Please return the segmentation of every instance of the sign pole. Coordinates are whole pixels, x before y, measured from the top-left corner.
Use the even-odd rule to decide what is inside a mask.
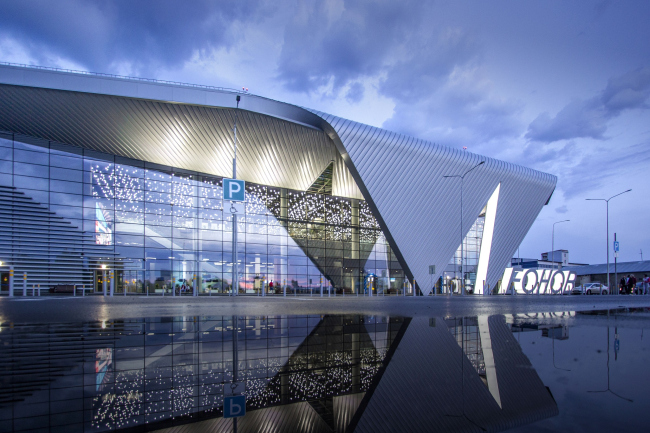
[[[233,212],[233,261],[233,275],[232,296],[238,296],[239,281],[238,268],[238,259],[237,236],[237,216],[236,212]],[[237,116],[240,99],[240,95],[236,95],[236,106],[234,128],[234,147],[233,170],[233,179],[237,179],[237,169],[236,165],[237,159]],[[236,427],[236,420],[235,425]]]
[[[617,268],[617,261],[619,245],[617,241],[617,235],[618,234],[614,233],[614,248],[615,252],[614,255],[615,275],[615,279],[614,283],[617,285],[616,291],[617,296],[619,293],[618,283]],[[612,287],[609,287],[610,294],[612,294]]]

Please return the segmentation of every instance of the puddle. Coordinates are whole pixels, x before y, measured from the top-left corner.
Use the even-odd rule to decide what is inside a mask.
[[[611,430],[644,431],[650,422],[648,389],[650,337],[643,334],[650,323],[649,309],[624,309],[604,311],[458,317],[407,318],[359,315],[166,317],[42,325],[3,323],[0,328],[0,431],[189,431],[233,432],[233,419],[223,416],[244,409],[240,399],[245,399],[245,416],[237,418],[237,431],[338,432],[421,431],[546,431]]]

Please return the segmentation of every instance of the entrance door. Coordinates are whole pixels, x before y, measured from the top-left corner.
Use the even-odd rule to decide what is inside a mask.
[[[0,274],[0,292],[7,293],[8,295],[9,289],[9,272],[3,272],[1,273]]]
[[[107,285],[106,288],[106,294],[109,295],[110,293],[110,270],[105,271],[100,269],[101,270],[95,270],[95,293],[103,293],[104,273],[106,276]],[[120,270],[114,270],[113,273],[115,279],[114,284],[114,295],[118,293],[123,293],[124,287],[124,271]]]
[[[95,284],[95,288],[94,292],[97,293],[103,293],[103,280],[104,282],[103,276],[105,271],[99,270],[95,270],[95,278],[94,276]],[[108,293],[109,288],[107,286],[107,295]],[[107,270],[106,273],[108,274]]]

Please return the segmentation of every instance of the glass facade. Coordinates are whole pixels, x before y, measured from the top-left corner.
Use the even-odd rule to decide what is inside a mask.
[[[224,399],[235,377],[244,387],[236,392],[246,395],[246,411],[258,415],[256,428],[243,431],[261,431],[263,425],[278,425],[277,431],[315,431],[307,427],[312,423],[328,421],[331,432],[337,423],[343,432],[366,392],[370,389],[391,348],[396,344],[399,332],[407,327],[409,320],[400,317],[338,316],[241,316],[164,317],[60,324],[18,324],[0,335],[0,339],[14,363],[14,371],[0,370],[0,431],[109,431],[140,427],[137,431],[153,431],[190,422],[213,419],[222,420]],[[338,403],[355,402],[347,411]]]
[[[457,293],[460,286],[461,268],[465,279],[465,286],[467,293],[472,293],[476,283],[476,275],[484,230],[485,220],[485,207],[470,229],[463,241],[463,253],[461,262],[461,249],[460,245],[449,263],[443,275],[444,282],[445,286],[442,290],[447,293],[450,288]],[[438,283],[437,292],[442,293]]]
[[[27,285],[82,284],[97,292],[110,285],[114,293],[167,294],[191,294],[195,288],[202,295],[231,293],[233,278],[233,223],[237,223],[238,292],[242,294],[320,294],[321,286],[325,294],[401,294],[405,283],[402,269],[365,201],[247,183],[245,206],[236,217],[224,205],[221,178],[124,158],[34,138],[5,133],[0,135],[0,185],[4,199],[14,210],[18,202],[34,215],[20,216],[35,221],[48,217],[48,227],[34,228],[40,238],[48,238],[47,251],[62,251],[55,256],[30,250],[29,225],[20,230],[14,223],[0,226],[3,236],[16,245],[16,236],[23,236],[25,248],[3,253],[0,260],[13,264],[18,276],[27,271]]]

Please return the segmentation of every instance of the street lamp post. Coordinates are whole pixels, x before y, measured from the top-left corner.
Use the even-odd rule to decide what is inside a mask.
[[[555,269],[554,251],[554,228],[556,224],[565,222],[569,222],[571,220],[563,220],[561,221],[560,221],[553,223],[552,236],[552,247],[551,252],[553,255],[553,269]]]
[[[606,201],[606,240],[607,270],[607,286],[611,294],[610,280],[609,263],[609,230],[608,213],[608,209],[609,201],[614,198],[628,192],[632,191],[632,189],[628,189],[607,199],[585,199],[592,201]],[[617,293],[618,295],[618,290]]]
[[[565,222],[569,222],[571,220],[564,220],[560,221],[553,223],[552,234],[552,246],[551,253],[553,258],[552,261],[553,261],[552,265],[552,269],[555,270],[554,249],[554,228],[556,224]],[[552,286],[552,281],[551,284]]]
[[[479,166],[485,163],[485,161],[482,161],[477,164],[468,170],[462,175],[446,175],[442,177],[447,178],[461,178],[460,211],[460,245],[461,249],[460,260],[460,268],[459,268],[461,280],[461,286],[462,290],[461,295],[465,297],[465,279],[463,273],[463,258],[464,254],[463,229],[462,222],[463,224],[463,189],[464,179],[466,175]]]

